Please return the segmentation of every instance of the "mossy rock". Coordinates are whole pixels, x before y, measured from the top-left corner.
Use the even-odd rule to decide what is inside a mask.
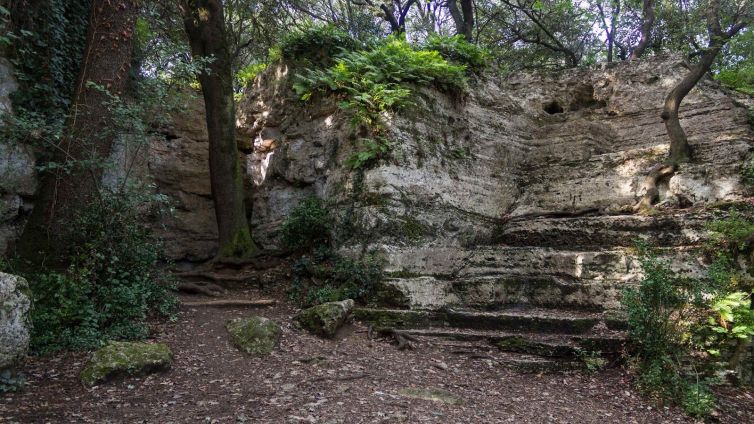
[[[529,354],[547,357],[562,357],[575,356],[576,352],[573,347],[563,344],[550,344],[533,341],[519,335],[503,336],[494,342],[497,347],[503,351]]]
[[[90,386],[119,377],[142,375],[158,371],[166,370],[171,367],[173,358],[171,350],[166,344],[159,343],[155,344],[135,342],[117,342],[113,341],[106,346],[96,351],[80,375],[82,382]]]
[[[270,353],[278,345],[281,335],[281,329],[276,323],[266,318],[258,316],[244,318],[238,318],[231,320],[226,323],[226,328],[229,333],[231,343],[239,349],[249,354],[256,355],[264,355]]]
[[[354,301],[350,299],[338,302],[330,302],[322,304],[303,310],[296,315],[294,319],[301,327],[317,335],[329,338],[333,338],[339,329],[346,321],[349,317],[354,306]]]

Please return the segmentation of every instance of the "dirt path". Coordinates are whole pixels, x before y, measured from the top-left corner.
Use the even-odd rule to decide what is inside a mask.
[[[629,378],[619,369],[593,374],[587,373],[542,375],[522,374],[501,367],[497,362],[500,354],[493,349],[473,356],[454,354],[449,347],[422,344],[412,351],[400,351],[386,340],[369,340],[366,328],[355,323],[336,341],[322,340],[290,326],[293,307],[282,304],[261,309],[184,307],[177,322],[160,328],[155,339],[169,344],[176,356],[172,371],[143,378],[133,378],[87,389],[78,382],[77,376],[87,357],[83,354],[68,354],[50,358],[31,358],[24,367],[31,383],[25,392],[0,396],[0,422],[41,423],[45,422],[148,423],[372,423],[376,422],[501,423],[662,423],[693,422],[675,408],[658,407],[640,396],[630,387]],[[279,322],[284,327],[280,348],[268,357],[250,358],[229,346],[224,324],[227,319],[251,314],[263,315]],[[725,393],[724,403],[731,409],[720,414],[721,422],[750,422],[754,413],[754,398],[750,392],[735,390]],[[455,398],[438,401],[413,398],[406,388],[438,390]],[[236,295],[253,298],[255,292]]]

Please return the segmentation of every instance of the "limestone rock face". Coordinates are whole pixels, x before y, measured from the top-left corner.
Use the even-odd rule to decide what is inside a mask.
[[[350,299],[338,302],[331,302],[325,303],[300,311],[293,319],[305,329],[317,335],[329,338],[335,337],[338,329],[347,321],[354,306],[354,301]]]
[[[387,282],[409,296],[413,308],[483,305],[520,304],[607,308],[617,307],[622,288],[637,281],[641,271],[631,252],[634,240],[639,237],[672,249],[675,265],[691,273],[698,272],[697,258],[690,252],[704,240],[704,218],[687,210],[722,201],[737,201],[748,193],[740,178],[743,165],[750,155],[754,136],[743,101],[710,81],[702,81],[683,102],[680,118],[695,154],[693,162],[682,165],[673,177],[661,183],[656,215],[636,216],[631,209],[643,193],[643,181],[648,170],[666,157],[669,142],[660,115],[665,95],[688,70],[679,58],[653,58],[591,69],[577,69],[553,73],[520,73],[505,79],[486,78],[475,83],[465,99],[452,98],[433,89],[418,90],[409,109],[388,117],[389,138],[393,143],[390,158],[360,174],[342,165],[358,149],[346,115],[327,97],[302,104],[289,89],[288,79],[295,71],[281,65],[268,69],[247,90],[239,108],[240,131],[254,139],[254,149],[247,166],[256,184],[252,222],[255,238],[265,247],[276,247],[278,227],[298,201],[312,195],[327,199],[339,221],[332,237],[346,251],[378,250],[388,259],[387,271],[397,277]]]
[[[35,160],[31,150],[25,146],[11,145],[7,143],[0,143],[0,255],[4,255],[19,236],[26,218],[32,207],[31,198],[34,194],[37,186],[37,180],[35,168]],[[0,115],[13,112],[9,95],[16,90],[18,86],[14,76],[14,71],[10,63],[4,58],[0,58]]]
[[[79,376],[83,383],[90,386],[120,377],[142,375],[153,372],[165,370],[171,367],[173,358],[172,353],[166,344],[159,343],[155,344],[134,342],[120,342],[112,341],[106,346],[96,351]]]
[[[0,372],[12,367],[26,355],[29,346],[31,326],[30,312],[31,308],[31,294],[27,281],[21,277],[0,272]]]
[[[168,196],[174,209],[172,216],[166,218],[154,227],[157,233],[164,241],[167,256],[174,260],[202,261],[213,257],[217,248],[217,229],[213,202],[211,196],[209,168],[209,145],[203,104],[201,99],[187,100],[185,109],[179,114],[173,116],[172,125],[164,130],[164,137],[156,137],[150,141],[148,160],[149,174],[154,180],[159,192]]]
[[[226,328],[230,337],[231,343],[239,349],[249,354],[256,355],[264,355],[270,353],[278,345],[281,334],[281,329],[276,323],[266,318],[257,316],[246,318],[238,318],[231,320],[226,323]]]

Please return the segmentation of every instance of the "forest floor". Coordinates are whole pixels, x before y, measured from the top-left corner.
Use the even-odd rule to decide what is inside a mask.
[[[88,388],[79,383],[78,374],[88,358],[86,353],[68,353],[50,357],[28,359],[23,369],[30,383],[23,392],[0,395],[0,423],[137,423],[375,423],[379,422],[502,423],[693,423],[676,407],[661,406],[641,396],[632,388],[630,374],[618,367],[595,373],[524,374],[500,366],[500,353],[494,349],[475,355],[456,354],[444,345],[421,343],[413,350],[400,350],[387,339],[370,339],[366,327],[357,322],[345,328],[335,340],[322,340],[290,325],[295,308],[282,300],[275,306],[253,309],[245,308],[183,307],[176,322],[159,325],[153,340],[169,344],[176,358],[171,371],[140,378],[131,378]],[[258,314],[276,320],[284,328],[279,348],[267,357],[249,357],[229,345],[224,323],[231,318]],[[754,392],[729,388],[719,391],[721,409],[716,412],[716,422],[741,423],[754,420]],[[250,290],[233,293],[232,298],[260,298],[263,294]],[[440,396],[430,401],[411,389],[427,390]],[[183,300],[197,300],[194,295]]]

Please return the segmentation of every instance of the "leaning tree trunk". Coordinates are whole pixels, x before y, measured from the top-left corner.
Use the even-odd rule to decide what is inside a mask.
[[[57,166],[43,175],[32,212],[17,246],[17,253],[31,266],[48,265],[54,267],[65,265],[65,236],[78,211],[98,196],[103,168],[111,153],[115,138],[113,127],[113,116],[108,106],[112,95],[121,96],[127,89],[131,62],[133,29],[138,8],[136,0],[93,0],[82,64],[74,95],[70,113],[61,143],[55,147],[52,162]]]
[[[669,93],[666,98],[661,116],[664,122],[670,142],[670,148],[669,155],[665,163],[657,165],[649,172],[644,183],[644,194],[638,204],[633,208],[637,211],[645,210],[651,207],[658,198],[659,193],[657,185],[662,178],[669,178],[674,174],[680,164],[691,160],[692,150],[679,119],[679,111],[682,101],[696,85],[710,70],[717,56],[728,41],[742,30],[749,23],[746,19],[747,15],[737,16],[739,20],[726,31],[721,28],[720,21],[720,8],[718,0],[710,0],[707,10],[707,22],[709,41],[707,49],[702,52],[699,62],[691,67],[690,71],[676,85]]]
[[[211,187],[215,210],[219,239],[218,258],[240,258],[249,257],[256,251],[256,247],[252,241],[244,201],[244,189],[235,136],[235,106],[233,96],[231,59],[224,26],[223,7],[221,0],[185,0],[181,3],[185,27],[191,47],[192,55],[195,59],[206,58],[212,59],[207,68],[198,75],[203,94],[206,112],[206,121],[209,137],[209,160]]]

